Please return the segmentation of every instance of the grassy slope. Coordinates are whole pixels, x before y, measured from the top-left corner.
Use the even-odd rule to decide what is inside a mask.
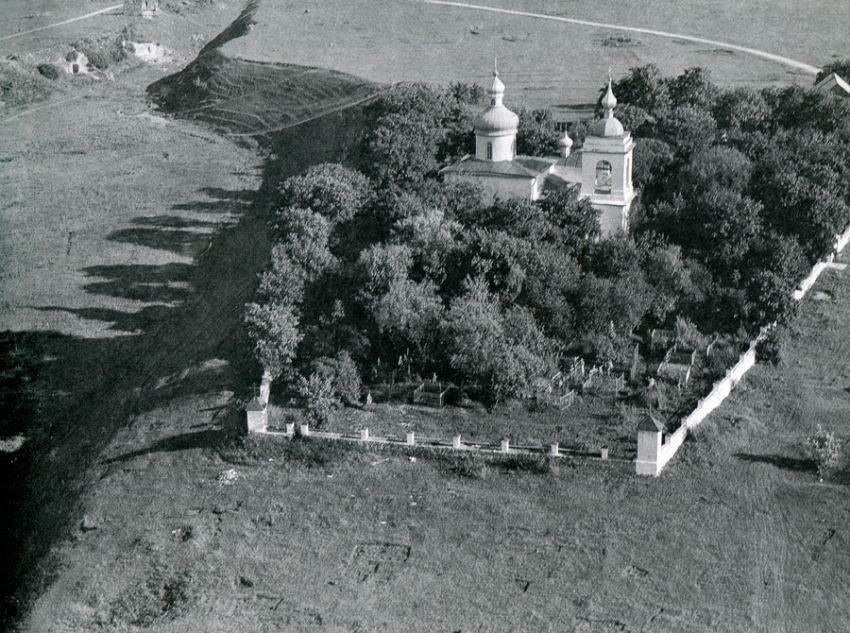
[[[292,630],[296,631],[447,630],[482,631],[838,631],[849,619],[850,532],[846,520],[850,497],[845,481],[820,484],[800,448],[803,438],[819,420],[848,440],[846,387],[850,384],[850,341],[842,334],[850,324],[850,274],[828,272],[818,286],[832,291],[833,303],[806,303],[783,368],[757,367],[658,480],[636,479],[628,466],[565,462],[551,475],[512,473],[491,468],[483,480],[457,479],[426,458],[413,463],[400,455],[332,450],[325,462],[285,446],[217,451],[215,430],[220,424],[207,409],[226,400],[227,393],[216,392],[173,398],[133,418],[133,424],[120,432],[93,473],[85,507],[99,529],[80,534],[60,552],[65,571],[33,611],[28,631],[84,631],[103,623],[107,630],[128,630],[130,622],[146,621],[160,631]],[[237,483],[220,486],[215,477],[228,467],[238,470]]]
[[[376,81],[420,80],[446,83],[450,81],[486,82],[496,54],[508,92],[505,100],[512,105],[542,106],[593,102],[611,64],[618,75],[633,66],[654,62],[666,73],[677,73],[691,65],[709,66],[718,82],[726,86],[810,83],[813,78],[795,73],[783,66],[738,53],[708,50],[707,46],[633,34],[631,43],[622,47],[603,45],[614,31],[406,1],[340,0],[308,1],[281,0],[260,5],[257,26],[249,36],[229,43],[225,50],[245,58],[332,68]],[[821,0],[817,3],[784,3],[781,13],[770,15],[775,3],[760,2],[747,21],[740,18],[752,4],[728,0],[698,3],[642,2],[542,2],[531,0],[524,3],[502,3],[536,12],[564,13],[572,17],[637,24],[729,40],[746,45],[751,42],[776,53],[797,54],[802,61],[826,63],[832,54],[850,55],[842,30],[834,27],[836,16],[847,15],[847,4],[839,0]],[[689,7],[698,5],[700,12],[692,13]]]
[[[628,469],[566,466],[551,477],[494,473],[484,482],[453,480],[426,460],[412,464],[399,457],[372,467],[373,455],[341,457],[318,469],[253,458],[235,464],[242,477],[234,486],[219,487],[214,476],[228,466],[217,453],[224,415],[215,413],[245,381],[245,345],[234,336],[239,308],[265,250],[263,218],[250,209],[248,155],[237,152],[236,173],[212,171],[210,178],[234,178],[231,185],[186,196],[186,187],[164,191],[159,210],[152,194],[147,214],[120,204],[98,238],[90,208],[104,211],[103,189],[66,180],[38,223],[21,213],[15,235],[30,231],[15,255],[35,262],[4,285],[34,305],[73,309],[23,311],[10,301],[3,312],[43,361],[35,379],[42,396],[35,422],[37,475],[26,480],[33,522],[15,522],[20,530],[34,529],[31,555],[43,555],[57,532],[73,536],[53,556],[64,567],[29,619],[28,630],[124,630],[147,622],[159,630],[311,630],[364,630],[515,629],[636,630],[829,630],[846,621],[848,532],[841,519],[849,506],[846,488],[818,484],[796,449],[804,432],[786,424],[785,413],[808,426],[816,414],[834,423],[837,418],[823,403],[839,406],[848,369],[829,370],[825,359],[850,357],[840,318],[831,316],[822,356],[801,340],[796,353],[808,382],[789,391],[794,372],[759,369],[747,383],[760,388],[738,393],[705,433],[712,441],[689,444],[680,460],[657,482],[634,479]],[[341,114],[278,135],[270,174],[284,176],[346,148],[352,120]],[[142,154],[138,164],[122,162],[122,149],[136,134],[161,138],[154,129],[135,128],[128,142],[102,95],[88,100],[104,122],[101,158],[88,167],[116,169],[115,179],[139,179],[138,196],[152,185],[140,175],[159,157]],[[84,221],[80,232],[91,235],[90,260],[117,257],[90,286],[64,268],[89,267],[89,259],[66,261],[55,234],[67,236],[67,219]],[[37,120],[77,152],[81,138],[72,125],[91,111],[64,109]],[[204,159],[233,149],[201,132],[199,142]],[[219,212],[241,221],[209,242]],[[62,532],[87,512],[98,530]],[[847,315],[848,289],[843,284],[830,314]],[[120,427],[98,467],[83,468]],[[87,493],[81,508],[74,503],[75,482],[83,476]],[[427,63],[422,69],[453,79],[452,67]],[[309,63],[318,64],[325,48],[317,38]],[[801,324],[812,337],[818,320],[809,314]],[[751,416],[735,421],[740,406],[751,407]],[[178,177],[193,182],[206,176],[186,172]],[[29,291],[40,281],[48,284],[42,295]],[[65,334],[39,334],[43,328],[60,328]],[[48,156],[32,154],[33,170]],[[361,33],[366,48],[380,46]],[[38,213],[44,197],[27,212]],[[131,221],[154,217],[153,225]]]

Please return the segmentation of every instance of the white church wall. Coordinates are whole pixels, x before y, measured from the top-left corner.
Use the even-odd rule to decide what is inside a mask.
[[[476,136],[476,158],[480,160],[505,161],[513,160],[515,157],[515,135],[489,136],[478,134]],[[492,148],[492,153],[488,155],[487,146],[489,142]]]

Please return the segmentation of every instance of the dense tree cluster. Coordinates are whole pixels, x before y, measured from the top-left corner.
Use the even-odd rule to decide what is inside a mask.
[[[664,78],[653,65],[633,69],[614,88],[619,100],[616,114],[640,124],[633,128],[640,141],[635,153],[634,181],[641,190],[640,222],[635,236],[649,232],[679,246],[704,298],[691,317],[709,330],[730,329],[742,325],[748,327],[787,317],[793,310],[790,293],[809,265],[829,252],[836,237],[850,222],[850,107],[846,100],[800,87],[722,90],[713,85],[706,69],[692,68],[675,78]]]
[[[480,106],[481,89],[462,85],[438,88],[416,83],[395,86],[369,106],[359,168],[324,163],[280,184],[274,223],[276,243],[246,318],[259,362],[275,376],[298,372],[301,395],[317,423],[340,401],[357,402],[361,376],[370,380],[398,370],[455,380],[493,402],[532,394],[536,378],[554,373],[568,348],[588,345],[599,358],[629,364],[633,351],[632,334],[644,328],[685,324],[709,332],[751,329],[791,313],[790,292],[809,263],[823,255],[848,220],[850,115],[847,103],[800,88],[722,91],[713,85],[704,69],[690,69],[676,78],[663,78],[652,65],[634,69],[615,86],[618,116],[639,136],[633,178],[642,193],[634,235],[600,239],[597,212],[568,188],[549,192],[542,201],[500,200],[485,205],[474,186],[439,182],[438,169],[472,148],[471,119]],[[555,153],[557,136],[547,113],[526,113],[518,143],[527,153]]]

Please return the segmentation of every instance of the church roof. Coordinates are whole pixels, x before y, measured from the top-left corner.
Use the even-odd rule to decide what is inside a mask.
[[[489,107],[477,115],[474,121],[474,128],[476,133],[492,135],[506,133],[516,133],[519,123],[519,116],[503,105],[497,105]]]
[[[843,96],[850,96],[850,84],[837,74],[835,73],[830,73],[814,86],[814,90],[821,92],[834,92]]]
[[[503,98],[505,86],[499,77],[497,67],[494,61],[493,82],[488,92],[491,98],[490,106],[477,115],[474,121],[474,126],[476,134],[491,135],[516,134],[520,117],[503,105]]]
[[[613,93],[611,76],[609,79],[607,90],[601,102],[604,112],[603,117],[594,123],[591,129],[591,134],[600,137],[617,137],[622,136],[625,132],[624,128],[621,122],[614,116],[613,111],[617,104],[617,100]]]
[[[265,407],[256,396],[253,399],[249,401],[245,408],[247,412],[248,411],[263,411]]]
[[[518,156],[510,161],[489,161],[477,159],[471,155],[467,155],[457,162],[444,168],[441,173],[454,173],[470,175],[533,178],[550,171],[554,160],[542,158],[523,156]]]

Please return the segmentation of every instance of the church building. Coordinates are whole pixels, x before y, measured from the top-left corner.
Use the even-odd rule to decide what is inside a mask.
[[[559,142],[561,156],[541,157],[517,156],[516,141],[519,117],[503,104],[505,86],[494,69],[493,83],[489,90],[490,104],[474,121],[476,144],[474,155],[469,155],[441,170],[445,180],[470,182],[479,185],[488,199],[519,197],[536,200],[545,195],[548,188],[577,185],[579,199],[589,198],[591,205],[598,211],[602,236],[628,231],[629,214],[635,194],[632,183],[632,156],[635,142],[612,112],[617,103],[609,77],[608,89],[602,100],[603,117],[594,122],[581,150],[571,153],[573,142],[565,131]]]

